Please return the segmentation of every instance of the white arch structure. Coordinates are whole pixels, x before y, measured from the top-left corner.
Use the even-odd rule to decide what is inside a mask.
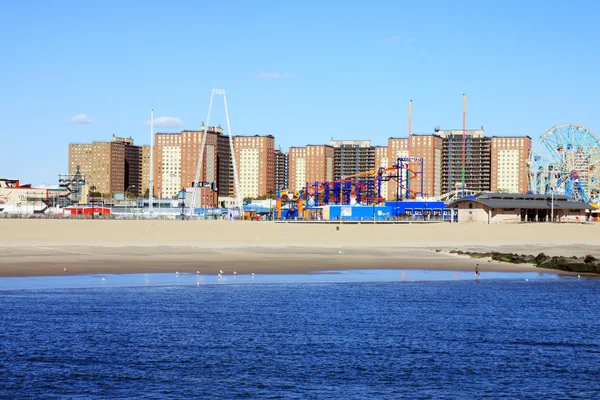
[[[234,177],[234,188],[236,193],[237,203],[241,216],[243,217],[243,202],[241,197],[241,193],[235,153],[229,116],[225,90],[221,89],[212,89],[208,110],[208,114],[204,128],[200,152],[196,171],[194,181],[194,189],[192,195],[192,201],[190,205],[189,215],[192,216],[198,193],[199,188],[198,184],[203,164],[203,157],[206,143],[208,126],[209,126],[212,109],[213,99],[215,95],[223,95],[226,118],[229,140]]]

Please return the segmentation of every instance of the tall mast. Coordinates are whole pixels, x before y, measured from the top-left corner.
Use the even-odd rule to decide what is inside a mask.
[[[408,149],[408,156],[410,159],[411,155],[411,143],[412,123],[412,100],[409,101],[408,120],[408,145],[407,143]]]
[[[149,211],[152,215],[153,211],[153,205],[154,173],[154,169],[153,171],[154,166],[153,159],[154,159],[153,146],[154,139],[153,118],[154,113],[152,108],[151,112],[150,129],[150,166],[149,177],[150,175],[149,184]]]
[[[463,126],[462,149],[462,197],[466,196],[465,195],[465,177],[466,155],[466,94],[463,94]]]

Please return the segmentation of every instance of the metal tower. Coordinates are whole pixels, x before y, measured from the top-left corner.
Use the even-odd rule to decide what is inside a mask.
[[[210,120],[212,109],[213,99],[215,95],[222,95],[223,97],[226,117],[229,140],[234,177],[234,187],[236,192],[237,204],[242,218],[243,216],[243,200],[242,200],[236,159],[233,142],[225,90],[219,89],[212,89],[206,122],[204,127],[200,151],[196,173],[195,172],[194,185],[192,195],[192,201],[190,205],[189,215],[192,215],[198,194],[199,187],[198,183],[200,179],[200,175],[203,167],[203,159],[207,136],[207,132]]]

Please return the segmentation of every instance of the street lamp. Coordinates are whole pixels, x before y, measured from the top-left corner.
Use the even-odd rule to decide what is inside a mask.
[[[135,188],[135,185],[130,185],[125,191],[125,199],[127,202],[128,198],[128,192],[130,188]],[[137,199],[136,201],[136,207],[137,205]],[[131,207],[130,210],[131,212]],[[126,206],[127,208],[127,205]]]
[[[125,191],[125,195],[126,199],[128,196],[128,192],[130,188],[134,188],[137,186],[133,185],[130,185]]]

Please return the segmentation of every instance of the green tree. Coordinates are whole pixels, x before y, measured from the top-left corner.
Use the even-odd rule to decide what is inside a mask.
[[[272,193],[270,193],[265,195],[259,196],[255,199],[259,200],[276,199],[276,195]]]

